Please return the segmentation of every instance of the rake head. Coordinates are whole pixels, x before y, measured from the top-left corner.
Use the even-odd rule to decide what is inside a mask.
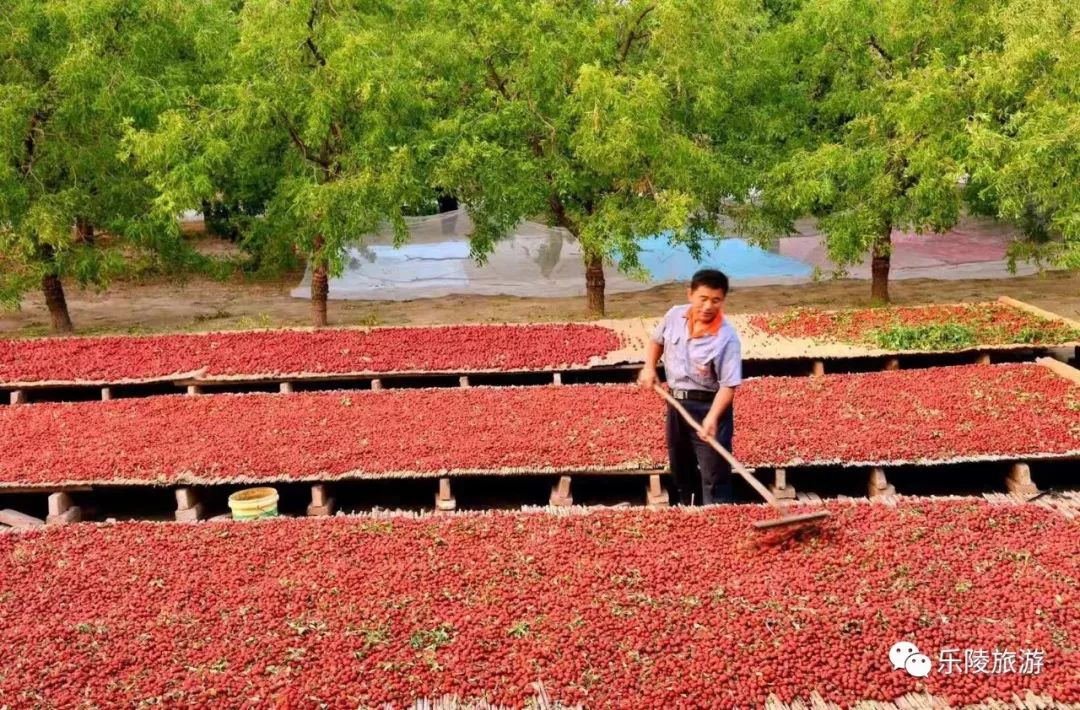
[[[786,516],[774,519],[754,522],[753,524],[756,529],[770,529],[780,527],[806,525],[811,525],[830,517],[829,511],[821,510],[810,513]]]

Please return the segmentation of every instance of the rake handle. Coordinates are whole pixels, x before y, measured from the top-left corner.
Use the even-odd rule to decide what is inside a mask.
[[[730,464],[732,469],[751,485],[766,501],[778,511],[783,513],[784,509],[774,495],[724,447],[713,437],[713,436],[709,435],[702,438]],[[704,434],[704,427],[666,390],[658,384],[654,384],[653,389],[665,399],[699,435]]]

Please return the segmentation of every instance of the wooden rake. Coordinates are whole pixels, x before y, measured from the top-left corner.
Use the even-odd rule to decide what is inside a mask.
[[[824,510],[804,514],[788,515],[780,502],[764,485],[711,435],[704,439],[730,464],[732,469],[751,485],[780,516],[776,519],[754,522],[754,527],[758,529],[768,529],[777,527],[814,524],[830,516],[829,512]],[[700,423],[666,390],[658,384],[654,384],[655,391],[666,400],[699,435],[704,431]]]

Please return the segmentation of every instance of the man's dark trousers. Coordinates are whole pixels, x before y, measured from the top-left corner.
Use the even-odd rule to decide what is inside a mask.
[[[674,504],[690,505],[692,493],[694,502],[703,504],[733,502],[732,470],[727,461],[705,441],[700,438],[697,433],[670,405],[667,409],[666,435],[672,479],[671,499]],[[721,417],[717,426],[716,440],[729,451],[732,451],[733,424],[733,403]],[[703,421],[712,406],[710,401],[682,400],[681,404],[699,423]]]

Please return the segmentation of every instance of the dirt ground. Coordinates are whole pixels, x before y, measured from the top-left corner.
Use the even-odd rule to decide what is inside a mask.
[[[202,330],[309,325],[309,302],[287,295],[300,278],[297,273],[275,282],[217,282],[197,280],[182,284],[158,282],[116,284],[104,294],[68,287],[69,310],[79,333],[148,332],[175,330]],[[584,298],[533,298],[468,296],[395,302],[330,301],[329,316],[332,325],[374,325],[552,321],[586,319]],[[1007,295],[1074,319],[1080,319],[1080,273],[1053,272],[1039,276],[983,280],[900,280],[890,284],[894,304],[908,304],[981,301]],[[728,312],[762,312],[796,306],[835,308],[869,305],[869,285],[867,281],[839,280],[792,286],[734,287],[728,299]],[[642,292],[608,295],[608,317],[617,318],[658,315],[671,305],[685,300],[685,286],[667,285]],[[41,294],[31,294],[17,312],[0,312],[0,334],[7,336],[36,336],[48,334],[48,317]]]

